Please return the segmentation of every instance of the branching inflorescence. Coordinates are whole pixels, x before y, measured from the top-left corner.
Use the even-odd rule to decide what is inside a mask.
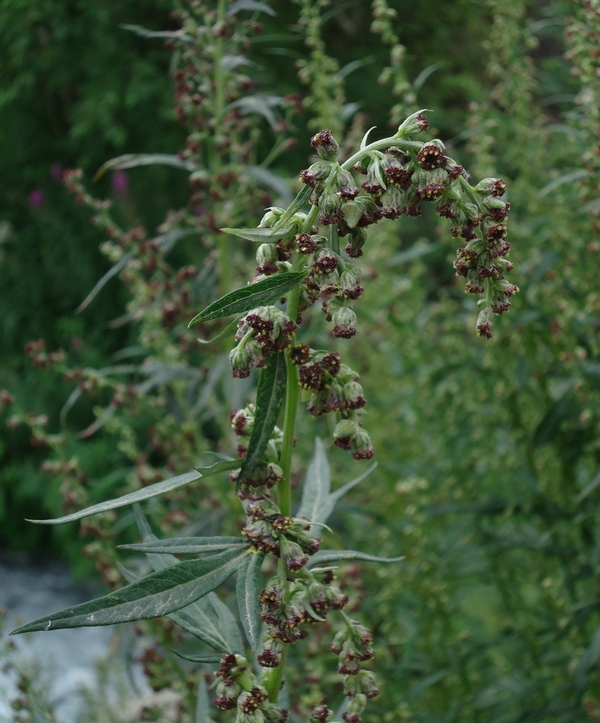
[[[509,204],[501,200],[505,182],[491,178],[471,187],[469,174],[447,154],[440,140],[421,142],[412,138],[430,127],[423,111],[410,115],[393,136],[368,144],[366,135],[358,152],[340,163],[339,146],[329,129],[317,133],[310,142],[319,159],[299,175],[305,187],[287,209],[269,207],[257,228],[223,230],[228,233],[258,243],[256,274],[245,288],[226,294],[198,314],[189,324],[238,315],[234,346],[228,357],[235,378],[248,377],[254,367],[259,370],[256,402],[231,412],[230,423],[238,439],[237,457],[160,483],[58,520],[66,521],[145,499],[227,470],[247,516],[240,538],[181,538],[163,542],[149,536],[138,511],[144,542],[129,548],[151,553],[198,553],[206,557],[158,566],[152,574],[103,598],[40,619],[20,628],[18,632],[84,625],[100,625],[167,615],[219,653],[214,702],[220,710],[237,710],[236,723],[283,723],[289,715],[279,699],[289,647],[307,636],[312,627],[336,612],[342,625],[331,643],[347,702],[340,715],[348,723],[359,723],[368,700],[379,693],[373,673],[363,667],[374,655],[370,631],[343,611],[349,599],[335,583],[333,562],[354,559],[377,559],[358,552],[320,550],[320,531],[341,491],[333,494],[312,467],[325,459],[320,441],[307,477],[298,511],[293,515],[290,479],[297,409],[302,396],[312,417],[335,414],[334,444],[360,461],[374,455],[370,438],[363,426],[365,399],[358,376],[336,351],[312,348],[301,340],[303,317],[319,301],[335,338],[348,339],[357,334],[357,319],[353,306],[363,292],[356,259],[362,256],[368,227],[383,219],[420,215],[423,204],[433,204],[438,214],[452,221],[451,235],[462,240],[454,266],[458,275],[466,278],[466,292],[483,295],[476,333],[489,339],[493,317],[506,311],[517,288],[504,278],[512,267],[507,257],[506,224]],[[209,595],[236,571],[241,622],[258,665],[256,672],[238,643],[221,642],[198,626],[185,627],[198,609],[208,616]],[[264,556],[274,555],[276,572],[262,587],[259,582]],[[312,710],[311,721],[325,723],[333,714],[323,702]]]

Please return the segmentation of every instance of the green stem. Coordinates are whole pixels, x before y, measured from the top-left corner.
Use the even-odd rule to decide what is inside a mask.
[[[388,148],[389,147],[398,147],[415,148],[420,149],[423,145],[423,143],[416,141],[409,141],[393,137],[389,137],[372,143],[360,150],[349,158],[341,165],[344,170],[349,170],[358,161],[364,156],[375,150]]]

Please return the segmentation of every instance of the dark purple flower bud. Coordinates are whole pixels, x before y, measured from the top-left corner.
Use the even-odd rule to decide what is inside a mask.
[[[437,168],[432,170],[419,170],[414,173],[412,177],[412,181],[416,194],[421,200],[432,201],[439,199],[450,182],[450,178],[447,172],[441,168]]]
[[[452,159],[446,156],[446,163],[445,167],[449,174],[451,179],[455,180],[465,173],[465,170],[463,166],[457,163]]]
[[[111,186],[116,196],[120,198],[126,198],[129,194],[130,184],[128,175],[123,171],[118,170],[113,173],[111,180]]]
[[[357,382],[352,380],[344,384],[342,391],[344,407],[346,409],[355,410],[364,407],[366,403],[363,393],[362,386]]]
[[[318,133],[311,139],[310,143],[311,147],[315,149],[320,158],[327,161],[334,161],[337,157],[339,153],[339,145],[333,137],[331,130],[323,130]]]
[[[313,364],[301,366],[299,373],[299,385],[304,389],[319,392],[324,390],[327,384],[325,372],[321,365],[317,363],[313,363]]]
[[[496,197],[501,197],[506,192],[506,184],[502,179],[488,178],[479,182],[475,187],[475,191],[484,195],[490,195]]]
[[[341,362],[339,353],[334,352],[325,355],[319,362],[322,367],[326,369],[327,372],[333,376],[337,375],[341,367]]]
[[[308,561],[308,557],[302,550],[299,544],[288,540],[285,538],[281,538],[281,555],[284,561],[286,568],[292,571],[299,571]]]
[[[358,258],[363,255],[362,249],[367,237],[366,231],[362,229],[355,229],[350,232],[348,239],[348,242],[344,250],[350,258]]]
[[[406,169],[398,156],[389,152],[393,149],[389,149],[384,155],[383,162],[383,168],[387,179],[401,188],[409,188],[412,172]]]
[[[320,183],[325,181],[328,177],[331,170],[332,164],[326,161],[317,161],[316,163],[311,165],[308,169],[301,171],[300,176],[300,180],[306,185],[312,188],[314,188]]]
[[[339,190],[341,199],[346,200],[351,200],[355,198],[359,195],[359,190],[351,174],[347,171],[340,168],[336,173],[334,180],[335,187]]]
[[[333,433],[334,443],[339,448],[349,451],[352,447],[352,441],[356,433],[357,425],[355,422],[349,419],[342,419],[337,424]]]
[[[394,185],[390,185],[384,193],[380,197],[379,201],[381,205],[381,213],[383,217],[391,219],[399,218],[404,212],[404,193]]]
[[[353,458],[356,460],[370,459],[374,456],[374,451],[371,442],[370,437],[366,431],[361,427],[357,427],[352,443]]]
[[[335,271],[338,266],[338,258],[333,252],[326,248],[319,251],[311,269],[314,273],[321,274],[329,274]]]
[[[429,171],[444,167],[446,163],[446,158],[443,152],[443,147],[440,142],[432,141],[422,146],[417,155],[417,161],[422,169]]]
[[[312,236],[306,233],[300,233],[295,238],[297,251],[304,255],[309,255],[315,252],[320,244],[320,236]]]
[[[299,365],[305,364],[308,362],[310,355],[310,349],[307,345],[301,344],[296,344],[290,351],[290,359],[292,364]]]
[[[333,336],[337,338],[350,338],[357,334],[356,325],[357,320],[355,312],[349,306],[342,306],[331,312],[331,319],[334,325]]]
[[[476,328],[478,336],[485,338],[492,338],[491,327],[492,329],[493,315],[492,310],[486,307],[479,313]]]
[[[502,223],[496,223],[498,224],[487,225],[485,232],[485,237],[487,241],[491,243],[495,243],[503,241],[506,237],[507,233],[507,228],[506,224]]]
[[[386,190],[385,174],[380,158],[375,156],[368,165],[367,177],[365,181],[362,185],[363,189],[369,193],[369,194],[377,196]]]
[[[416,112],[407,118],[399,127],[396,136],[402,138],[428,130],[430,126],[426,116],[423,112]]]
[[[334,713],[324,705],[319,705],[314,707],[310,715],[310,719],[311,723],[328,723],[331,716]]]
[[[318,202],[319,209],[318,222],[324,225],[334,225],[343,220],[344,216],[340,199],[336,193],[324,193],[320,198]]]
[[[248,345],[240,348],[239,346],[232,349],[229,355],[229,361],[232,374],[234,378],[245,378],[249,376],[252,363],[252,356],[249,352]]]

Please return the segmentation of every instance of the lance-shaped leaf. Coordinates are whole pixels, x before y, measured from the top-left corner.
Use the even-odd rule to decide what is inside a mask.
[[[125,154],[110,160],[103,164],[94,176],[95,181],[102,177],[108,171],[123,170],[141,166],[156,165],[165,165],[189,171],[201,170],[199,166],[190,160],[182,159],[177,155],[156,153],[154,154]]]
[[[260,372],[256,397],[256,409],[254,422],[246,454],[243,461],[237,482],[238,490],[245,478],[250,475],[259,463],[268,443],[278,418],[279,410],[285,393],[286,379],[286,359],[283,350],[271,355],[267,364]]]
[[[289,232],[289,227],[274,233],[272,228],[255,227],[256,228],[221,228],[220,230],[225,233],[257,243],[275,243],[287,233]]]
[[[255,12],[263,12],[271,16],[276,16],[276,12],[271,7],[265,3],[257,0],[236,0],[230,7],[226,14],[228,16],[234,15],[243,10]]]
[[[332,493],[331,488],[331,478],[330,469],[323,444],[319,437],[315,439],[315,452],[307,470],[300,507],[295,516],[304,517],[314,523],[325,523],[329,517],[339,499],[369,475],[377,467],[376,462],[362,474]],[[322,528],[314,524],[310,529],[313,535],[320,537],[322,533]]]
[[[306,186],[297,194],[294,200],[274,225],[271,230],[275,233],[284,227],[287,222],[291,219],[293,215],[299,211],[308,204],[312,191],[310,187]]]
[[[126,24],[121,24],[118,26],[122,29],[128,30],[141,37],[148,38],[155,38],[181,40],[187,42],[193,42],[194,38],[180,31],[153,31],[138,25]]]
[[[237,622],[229,609],[214,592],[210,593],[175,613],[171,613],[168,617],[188,632],[222,653],[243,653],[244,647],[240,631]],[[153,533],[139,505],[134,505],[134,511],[137,524],[144,543],[156,543],[160,542]],[[147,553],[147,558],[155,571],[178,564],[178,559],[171,554],[165,554]],[[128,581],[132,583],[136,579],[130,572],[123,569],[123,574]],[[240,538],[232,538],[238,542]]]
[[[208,693],[208,688],[204,677],[201,673],[200,677],[198,690],[194,723],[214,723],[210,717],[210,701]],[[207,662],[219,662],[217,661],[208,661],[199,659],[203,657],[199,655],[197,660],[193,660],[192,662],[202,663]]]
[[[373,562],[383,562],[387,563],[398,562],[406,558],[403,556],[388,558],[380,557],[352,550],[320,550],[309,558],[308,567],[313,567],[319,565],[323,565],[331,563],[358,560]]]
[[[269,304],[277,300],[300,283],[305,276],[305,272],[284,272],[266,278],[258,282],[227,294],[207,307],[189,322],[188,328],[196,323],[209,321],[233,314],[246,312],[258,306]]]
[[[148,619],[163,616],[185,607],[211,592],[231,576],[249,553],[236,548],[205,559],[186,561],[153,573],[117,591],[91,601],[65,609],[30,622],[15,630],[12,634],[68,628],[99,626]]]
[[[246,562],[239,568],[236,588],[238,605],[240,616],[246,637],[253,651],[256,651],[260,641],[259,636],[260,622],[258,596],[260,584],[260,570],[266,553],[260,552],[248,555]]]
[[[187,473],[156,483],[109,501],[96,504],[85,509],[56,519],[38,520],[26,520],[30,522],[40,524],[61,524],[77,520],[98,513],[118,508],[160,495],[188,484],[201,478],[210,476],[220,472],[234,469],[240,465],[238,460],[218,462],[206,468],[199,468],[195,471]]]
[[[241,538],[221,536],[223,537],[198,537],[170,538],[163,540],[150,540],[139,543],[127,544],[117,546],[121,549],[126,549],[146,553],[187,554],[199,554],[224,550],[234,546],[247,545],[247,541]]]

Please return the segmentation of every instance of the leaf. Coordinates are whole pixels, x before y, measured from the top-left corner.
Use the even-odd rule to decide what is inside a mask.
[[[304,272],[286,272],[267,277],[263,280],[227,294],[207,307],[189,322],[188,329],[195,323],[209,321],[233,314],[247,312],[259,306],[269,304],[277,300],[300,283],[305,276]]]
[[[600,484],[600,472],[594,476],[594,477],[579,494],[575,501],[576,506],[581,502],[593,492]]]
[[[261,567],[266,553],[259,552],[249,555],[246,564],[239,568],[236,587],[238,606],[242,623],[246,637],[253,652],[255,652],[260,642],[259,636],[260,624],[258,596]]]
[[[389,267],[397,266],[421,257],[430,253],[439,248],[439,244],[430,243],[426,244],[420,243],[416,243],[408,249],[393,255],[387,260],[386,265]]]
[[[440,60],[424,69],[417,77],[412,84],[414,90],[419,91],[426,81],[433,73],[444,65],[446,61]]]
[[[61,524],[77,520],[91,515],[125,506],[163,494],[193,482],[201,478],[211,476],[220,472],[234,469],[240,465],[238,460],[218,462],[206,468],[199,468],[195,471],[174,477],[143,488],[127,494],[119,498],[96,504],[85,509],[56,519],[38,520],[26,520],[36,524]]]
[[[300,507],[295,516],[304,517],[314,523],[325,523],[329,517],[339,499],[369,475],[376,468],[377,462],[356,478],[332,493],[330,491],[331,478],[329,466],[322,441],[316,437],[315,444],[315,452],[307,470]],[[313,535],[320,537],[323,532],[319,526],[313,525],[310,530]]]
[[[206,595],[224,582],[240,566],[248,552],[236,548],[205,559],[186,561],[153,573],[117,591],[91,601],[65,609],[25,624],[10,634],[15,634],[54,629],[99,626],[148,619],[167,615],[184,607]]]
[[[296,196],[293,202],[288,207],[284,213],[274,225],[271,230],[275,233],[284,227],[294,214],[299,211],[308,204],[312,191],[312,190],[309,186],[305,186]]]
[[[309,558],[308,568],[317,565],[322,565],[334,562],[344,561],[359,560],[371,562],[383,562],[387,563],[398,562],[406,558],[403,556],[390,558],[386,558],[375,556],[357,551],[349,550],[320,550]]]
[[[91,302],[108,281],[118,274],[126,265],[133,256],[133,253],[129,253],[124,255],[121,259],[104,274],[96,284],[81,304],[76,308],[74,313],[77,314],[81,313]]]
[[[552,181],[539,191],[539,195],[544,196],[564,184],[589,177],[591,175],[589,171],[583,169],[579,169],[574,171],[564,174]]]
[[[208,694],[208,689],[204,675],[200,674],[195,714],[194,723],[214,723],[210,717],[210,702]],[[196,660],[191,661],[197,663],[212,663],[219,662],[218,655],[216,660],[211,659],[213,656],[196,656]],[[179,657],[186,657],[181,655]],[[187,659],[190,660],[189,656]]]
[[[179,657],[186,660],[199,664],[210,664],[219,663],[223,656],[219,654],[214,654],[209,653],[197,655],[190,654],[179,651],[172,649],[172,652]]]
[[[156,38],[181,40],[187,42],[192,42],[194,38],[180,31],[153,31],[138,25],[132,24],[121,24],[118,26],[122,29],[128,30],[141,37],[148,38]]]
[[[146,541],[139,543],[120,545],[117,548],[146,553],[187,554],[201,553],[224,550],[234,546],[248,544],[246,540],[235,537],[188,537],[184,538],[171,538],[163,540],[158,540]]]
[[[272,242],[274,243],[286,233],[288,229],[275,233],[274,233],[272,228],[257,227],[253,228],[225,228],[219,229],[223,232],[232,235],[257,243],[267,243]]]
[[[236,621],[232,613],[213,591],[209,594],[175,613],[171,613],[168,617],[188,632],[222,653],[243,653],[244,648],[242,638]],[[158,538],[153,534],[140,506],[136,504],[133,508],[139,530],[144,542],[153,543],[159,543]],[[177,558],[170,554],[155,554],[149,553],[147,558],[155,571],[175,565],[179,562]],[[126,579],[131,582],[131,573],[127,573]]]
[[[281,98],[277,96],[271,96],[256,94],[257,95],[246,96],[242,97],[226,106],[223,112],[225,114],[238,107],[244,115],[255,114],[261,115],[269,124],[271,128],[276,129],[279,123],[279,119],[272,109],[281,103]]]
[[[248,174],[275,192],[281,198],[281,205],[288,206],[293,202],[293,196],[288,185],[282,178],[263,166],[247,166],[246,169]]]
[[[182,159],[177,155],[155,153],[153,154],[124,154],[108,161],[102,165],[93,178],[94,182],[98,180],[109,170],[123,170],[136,167],[152,165],[166,165],[190,171],[200,170],[199,166],[195,163],[189,160]]]
[[[256,396],[256,409],[254,422],[246,454],[243,460],[237,483],[237,490],[245,478],[254,470],[267,446],[277,420],[281,403],[285,394],[286,378],[286,358],[283,350],[271,355],[266,365],[260,372]]]
[[[262,12],[271,16],[276,16],[276,12],[268,5],[266,3],[255,0],[236,0],[230,7],[226,14],[228,16],[234,15],[243,10]]]
[[[306,473],[300,507],[295,515],[315,522],[319,511],[327,502],[330,492],[330,486],[331,480],[330,469],[322,440],[318,436],[315,440],[315,450]],[[313,528],[312,534],[316,534],[315,530],[320,528]]]

